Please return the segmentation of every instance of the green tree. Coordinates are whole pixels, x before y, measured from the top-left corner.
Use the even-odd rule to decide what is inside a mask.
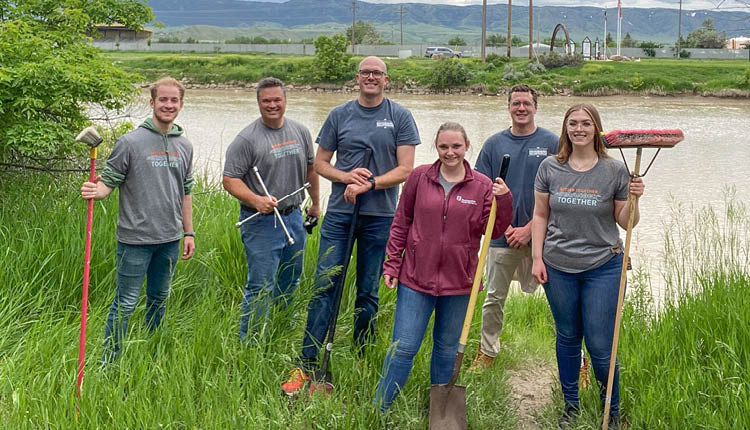
[[[720,49],[725,47],[725,42],[727,38],[725,32],[718,33],[715,28],[712,18],[706,18],[702,23],[702,27],[688,34],[686,40],[685,47],[697,48]]]
[[[50,159],[73,154],[82,147],[72,142],[76,132],[90,123],[87,114],[90,105],[99,105],[108,110],[120,109],[128,105],[138,92],[132,84],[138,80],[138,76],[123,72],[101,55],[100,51],[89,44],[96,24],[120,23],[132,29],[139,29],[154,18],[151,9],[138,0],[38,0],[14,1],[0,0],[0,125],[0,163],[13,160],[13,164],[22,164],[29,167],[50,167]]]
[[[607,32],[606,39],[606,46],[616,46],[616,43],[615,43],[611,34],[611,32]]]
[[[340,81],[345,79],[350,76],[349,60],[351,55],[346,52],[349,42],[345,36],[339,33],[329,37],[325,35],[321,35],[315,40],[314,45],[316,49],[315,60],[315,79],[322,81]]]
[[[621,42],[621,46],[625,48],[631,48],[636,47],[638,43],[637,40],[632,39],[628,31],[624,37]]]
[[[486,42],[486,46],[505,46],[507,42],[507,37],[503,35],[499,34],[492,34],[487,38]]]
[[[346,37],[350,42],[352,39],[352,27],[354,28],[354,44],[363,44],[376,45],[381,44],[384,42],[381,36],[371,23],[359,20],[355,22],[353,26],[348,27],[346,31]]]
[[[511,45],[514,46],[521,46],[526,44],[526,42],[518,36],[512,36],[511,41]]]
[[[458,36],[456,36],[448,40],[448,45],[453,46],[465,46],[466,44],[465,40]]]

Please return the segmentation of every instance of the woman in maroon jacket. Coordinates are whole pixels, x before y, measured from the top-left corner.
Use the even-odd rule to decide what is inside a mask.
[[[431,315],[435,311],[431,365],[431,384],[444,384],[449,382],[475,271],[477,264],[481,238],[488,220],[493,196],[497,199],[498,210],[494,228],[493,238],[499,237],[507,229],[512,217],[512,196],[504,182],[499,177],[494,182],[480,173],[472,170],[464,158],[470,143],[461,124],[447,122],[439,128],[435,142],[439,158],[434,164],[416,167],[406,181],[392,225],[386,251],[388,258],[383,266],[385,283],[388,288],[398,288],[392,345],[385,359],[374,402],[383,411],[387,410],[407,380],[413,364],[413,360],[420,347]]]

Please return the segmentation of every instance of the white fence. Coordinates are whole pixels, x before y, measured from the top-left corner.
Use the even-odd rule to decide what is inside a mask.
[[[143,39],[138,41],[95,41],[93,45],[103,50],[190,52],[205,52],[242,53],[255,52],[294,55],[315,55],[315,47],[311,44],[259,44],[185,43],[149,43]],[[434,44],[414,44],[410,45],[356,45],[354,52],[358,55],[374,55],[386,57],[399,57],[399,51],[411,50],[413,56],[422,56],[428,46],[437,46]],[[690,52],[690,58],[737,59],[749,59],[750,53],[747,49],[736,50],[724,49],[706,49],[690,48],[682,50]],[[642,58],[647,57],[646,53],[640,48],[621,48],[621,54],[629,57]],[[480,46],[465,46],[458,49],[466,56],[479,56],[481,51]],[[674,56],[673,48],[655,48],[656,58],[669,58]],[[528,57],[528,47],[512,47],[511,56],[516,57]],[[494,53],[500,55],[506,55],[506,47],[486,47],[486,54]],[[536,51],[537,56],[547,53],[547,49],[542,48]],[[608,48],[608,55],[613,55],[616,51],[612,48]],[[556,47],[555,52],[563,52],[562,47]]]

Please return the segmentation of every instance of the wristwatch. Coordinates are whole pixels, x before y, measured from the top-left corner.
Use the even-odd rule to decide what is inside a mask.
[[[195,233],[193,232],[184,232],[183,235],[183,237],[195,237]]]
[[[368,180],[371,184],[371,186],[370,190],[374,190],[376,186],[375,178],[374,176],[370,176],[368,179]]]

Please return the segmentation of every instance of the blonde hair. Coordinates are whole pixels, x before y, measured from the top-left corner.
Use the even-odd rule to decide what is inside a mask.
[[[591,103],[580,103],[570,107],[566,113],[563,120],[562,129],[559,139],[559,145],[558,152],[555,157],[561,165],[567,162],[573,150],[573,147],[568,136],[568,119],[571,114],[578,111],[585,111],[593,121],[595,130],[594,143],[594,148],[597,154],[601,158],[609,158],[607,151],[603,144],[601,136],[602,126],[600,116],[596,108]]]
[[[150,88],[151,99],[156,99],[157,93],[158,88],[163,85],[176,87],[179,91],[180,95],[180,100],[184,99],[185,88],[183,84],[177,80],[171,77],[167,76],[161,78],[152,84]]]

